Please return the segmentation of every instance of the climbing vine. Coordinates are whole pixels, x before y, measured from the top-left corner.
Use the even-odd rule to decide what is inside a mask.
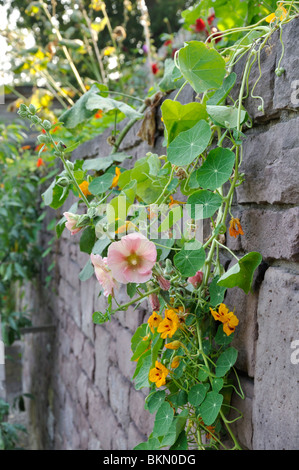
[[[244,398],[235,366],[238,352],[231,344],[239,324],[238,305],[225,305],[226,290],[236,286],[249,294],[254,274],[263,257],[255,251],[238,258],[225,244],[225,238],[242,236],[244,232],[240,221],[232,211],[232,201],[236,188],[243,183],[244,175],[240,170],[244,130],[252,125],[243,101],[249,96],[256,99],[259,110],[263,113],[263,98],[255,94],[256,85],[261,78],[261,52],[267,45],[272,34],[278,30],[282,41],[282,27],[298,14],[296,2],[284,2],[278,5],[276,11],[252,25],[221,31],[221,38],[234,38],[223,47],[215,48],[219,38],[219,31],[209,35],[205,42],[192,40],[179,49],[168,63],[158,91],[150,92],[138,109],[110,96],[107,86],[96,83],[69,109],[63,113],[58,124],[73,129],[100,110],[104,113],[123,113],[128,119],[121,132],[113,131],[109,141],[112,146],[111,154],[90,160],[70,161],[68,157],[74,148],[54,139],[52,132],[55,124],[40,118],[35,106],[20,105],[19,114],[43,131],[38,138],[40,145],[53,145],[55,156],[63,163],[63,169],[43,195],[45,203],[56,210],[63,205],[71,191],[78,199],[56,225],[58,238],[66,227],[73,235],[80,234],[80,248],[88,257],[80,276],[82,282],[95,274],[101,287],[101,292],[107,299],[107,310],[93,313],[93,323],[100,324],[109,321],[114,314],[133,305],[137,308],[146,300],[151,309],[145,322],[139,326],[132,338],[132,360],[137,362],[133,378],[136,389],[150,388],[144,407],[155,415],[154,428],[147,441],[138,445],[135,449],[241,449],[231,425],[243,415],[230,404],[233,392]],[[124,137],[135,122],[142,119],[141,138],[154,109],[162,101],[161,109],[164,132],[165,156],[149,153],[139,158],[131,169],[121,166],[130,156],[119,150]],[[196,101],[185,104],[177,101],[181,91],[187,84],[196,91]],[[255,84],[249,89],[249,74],[255,63],[260,73]],[[124,304],[118,303],[118,290],[125,285],[129,300]],[[231,257],[230,266],[226,271],[222,263],[222,249]],[[243,74],[238,78],[233,67],[242,60]],[[175,88],[177,92],[173,100],[164,95]],[[277,76],[282,76],[281,57],[276,70]],[[209,232],[205,239],[202,235],[203,227]]]

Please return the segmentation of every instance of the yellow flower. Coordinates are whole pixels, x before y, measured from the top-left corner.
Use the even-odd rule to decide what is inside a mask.
[[[171,364],[171,368],[173,368],[173,369],[178,367],[180,363],[180,358],[181,357],[178,356],[174,357],[174,358]]]
[[[104,56],[108,56],[112,55],[115,51],[115,47],[109,46],[105,48],[104,51]]]
[[[273,13],[267,16],[265,19],[268,23],[270,23],[276,19],[280,18],[278,19],[281,21],[286,18],[288,12],[287,11],[283,6],[282,3],[280,3],[278,9]]]
[[[161,337],[164,339],[168,337],[171,338],[175,333],[179,327],[180,325],[179,319],[176,313],[173,309],[166,309],[165,312],[165,317],[163,321],[159,324],[157,331],[161,333]]]
[[[181,345],[181,342],[176,340],[177,341],[175,341],[165,344],[165,348],[173,350],[177,350]]]
[[[88,188],[89,187],[89,183],[87,181],[83,181],[79,186],[82,192],[85,196],[91,195],[91,194]],[[81,197],[81,195],[78,196]]]
[[[120,168],[116,167],[115,170],[115,175],[113,179],[112,184],[110,188],[113,188],[117,186],[118,185],[118,181],[121,174],[121,172]]]
[[[218,309],[218,312],[213,310],[214,309],[210,308],[211,313],[215,320],[223,323],[223,330],[226,334],[228,336],[235,331],[235,327],[237,326],[239,322],[238,318],[234,315],[234,313],[229,311],[229,309],[224,305],[226,304],[221,303]]]
[[[164,365],[157,361],[155,363],[155,367],[151,369],[149,375],[149,379],[150,381],[155,383],[158,388],[165,384],[166,382],[166,378],[169,372],[169,371]]]
[[[162,317],[154,311],[152,315],[149,317],[148,322],[148,323],[153,334],[155,333],[155,328],[157,328],[162,321]]]

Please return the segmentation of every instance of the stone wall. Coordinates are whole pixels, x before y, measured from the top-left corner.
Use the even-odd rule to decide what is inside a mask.
[[[285,74],[279,78],[274,74],[281,52],[281,45],[277,34],[265,48],[261,58],[263,75],[254,92],[265,99],[265,115],[258,111],[259,100],[249,99],[245,103],[254,125],[246,131],[242,168],[245,173],[245,181],[237,190],[232,213],[240,218],[245,234],[235,240],[228,236],[227,245],[240,256],[249,251],[259,251],[264,259],[255,276],[253,291],[247,296],[237,288],[228,291],[225,301],[228,306],[235,308],[240,321],[233,344],[240,351],[237,366],[245,396],[243,401],[235,394],[233,404],[243,412],[244,418],[234,425],[242,447],[250,449],[299,449],[299,408],[299,365],[291,362],[291,342],[299,338],[298,214],[299,103],[294,100],[294,80],[299,79],[299,57],[294,44],[299,35],[298,19],[284,28],[285,55],[281,64],[285,69]],[[81,283],[77,276],[89,257],[79,251],[77,236],[64,233],[54,246],[53,256],[56,266],[52,283],[46,287],[45,279],[51,259],[42,260],[40,277],[31,287],[27,297],[33,308],[33,325],[39,328],[25,335],[23,361],[24,391],[35,394],[35,400],[27,403],[32,424],[31,445],[33,449],[131,449],[145,437],[152,427],[153,419],[144,409],[144,391],[136,391],[130,381],[136,365],[130,361],[130,340],[136,328],[149,313],[146,306],[136,311],[129,309],[116,315],[111,322],[99,327],[92,324],[92,312],[103,308],[102,298],[98,298],[99,288],[95,277]],[[132,128],[120,148],[133,156],[133,161],[151,151],[160,155],[164,153],[161,115],[158,109],[156,145],[152,148],[138,137],[139,122]],[[72,158],[104,156],[110,152],[106,133],[77,148]],[[178,99],[183,103],[195,99],[194,92],[186,87]],[[41,235],[44,246],[52,235],[45,230]],[[258,76],[257,67],[253,67],[250,81],[252,85]],[[59,215],[48,210],[46,222]],[[242,72],[242,61],[235,67],[239,79]],[[70,208],[71,201],[61,211]]]

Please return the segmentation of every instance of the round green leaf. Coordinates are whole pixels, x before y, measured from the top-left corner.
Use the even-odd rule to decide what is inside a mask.
[[[202,403],[205,398],[207,392],[208,386],[209,388],[208,384],[195,384],[190,390],[188,396],[188,400],[192,406],[198,406]]]
[[[157,412],[155,419],[153,431],[153,437],[165,436],[167,433],[172,423],[174,416],[174,414],[172,408],[168,402],[166,402],[160,406]]]
[[[154,392],[148,399],[147,404],[147,409],[148,409],[150,413],[155,413],[165,401],[165,395],[166,395],[164,390]]]
[[[224,382],[222,378],[215,378],[214,380],[213,378],[212,387],[213,391],[218,392],[223,388]]]
[[[257,252],[250,252],[244,256],[233,266],[224,274],[221,277],[218,282],[218,285],[229,288],[236,287],[236,286],[242,289],[247,295],[250,290],[252,283],[254,271],[258,267],[262,260],[262,255]]]
[[[210,89],[216,89],[221,86],[226,73],[224,60],[216,50],[207,46],[203,42],[195,41],[189,41],[187,45],[179,50],[178,57],[178,61],[179,67],[183,75],[197,93],[202,93]]]
[[[191,217],[192,218],[196,219],[212,217],[218,208],[221,206],[222,200],[221,196],[219,194],[211,192],[207,190],[198,190],[191,195],[188,199],[187,204],[187,208]],[[202,210],[197,211],[196,208],[197,205],[202,206]]]
[[[200,120],[197,124],[190,129],[182,132],[170,143],[168,148],[167,155],[168,161],[175,165],[184,166],[188,165],[204,151],[208,145],[211,137],[211,130],[209,124],[204,120]]]
[[[205,189],[215,190],[223,185],[229,178],[231,176],[235,161],[235,154],[231,150],[219,147],[210,151],[205,161],[201,167],[197,170],[196,175],[197,180],[200,186]]]
[[[90,192],[94,195],[102,194],[103,193],[107,191],[111,186],[114,176],[115,175],[111,173],[107,173],[103,175],[92,180],[88,188]]]
[[[205,105],[195,102],[184,104],[182,104],[178,101],[174,101],[167,98],[163,103],[161,107],[162,116],[166,131],[168,144],[177,136],[182,132],[192,128],[199,120],[203,119],[207,119],[208,115],[207,114]]]
[[[174,264],[183,276],[189,277],[195,275],[197,271],[201,269],[204,264],[205,260],[205,252],[203,248],[199,250],[182,250],[174,256]]]
[[[209,286],[210,300],[210,305],[214,307],[219,304],[223,301],[226,290],[226,287],[222,287],[218,285],[219,276],[216,276],[212,281]]]
[[[200,414],[206,426],[212,425],[216,419],[221,408],[223,400],[223,395],[220,394],[214,391],[210,391],[212,392],[208,392],[206,397],[204,401],[200,406]]]
[[[238,352],[235,348],[231,347],[225,351],[221,354],[216,363],[216,368],[215,373],[216,377],[223,377],[231,368],[235,363],[237,359],[238,353]]]
[[[207,111],[212,120],[218,125],[223,127],[232,129],[237,128],[238,124],[238,109],[230,106],[221,106],[207,105]],[[241,110],[240,117],[240,125],[247,119],[247,113],[245,110]]]

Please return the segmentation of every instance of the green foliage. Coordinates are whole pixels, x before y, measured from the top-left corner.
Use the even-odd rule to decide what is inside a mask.
[[[145,407],[155,415],[154,428],[147,441],[138,445],[135,449],[211,449],[228,448],[222,440],[229,434],[233,449],[241,449],[226,417],[231,407],[230,402],[232,391],[243,397],[240,387],[232,384],[231,376],[239,353],[230,345],[239,322],[235,312],[223,303],[227,288],[239,287],[247,294],[252,288],[254,274],[263,258],[258,252],[247,253],[240,259],[225,245],[224,236],[243,235],[239,219],[234,217],[232,203],[235,190],[245,179],[240,169],[245,128],[251,124],[242,100],[248,95],[249,74],[252,66],[279,23],[283,23],[278,14],[272,26],[256,24],[249,28],[241,23],[242,14],[247,14],[248,25],[259,15],[253,2],[231,2],[203,0],[182,14],[185,28],[196,33],[192,27],[199,17],[205,18],[204,35],[211,32],[210,6],[214,8],[218,23],[217,37],[198,40],[192,36],[179,49],[172,60],[165,61],[164,74],[148,92],[140,107],[128,105],[125,93],[112,97],[113,92],[97,81],[60,118],[70,134],[88,128],[97,109],[115,121],[108,141],[112,144],[111,153],[87,162],[79,159],[71,164],[67,155],[78,141],[66,145],[62,139],[55,141],[48,122],[40,117],[36,108],[20,105],[19,115],[43,130],[37,141],[53,147],[53,155],[61,160],[63,171],[54,175],[53,181],[43,195],[44,203],[54,208],[60,208],[71,194],[77,198],[67,228],[72,231],[81,231],[79,247],[89,258],[79,276],[82,281],[89,279],[93,271],[90,253],[100,255],[97,277],[107,299],[106,311],[93,313],[93,323],[100,324],[109,321],[112,315],[133,305],[136,310],[148,297],[155,312],[136,331],[131,341],[132,359],[137,364],[132,378],[136,389],[150,388]],[[165,99],[161,107],[164,130],[165,155],[159,156],[150,152],[140,155],[132,168],[127,169],[126,155],[118,151],[122,141],[137,119],[144,119],[138,135],[146,140],[151,133],[155,136],[156,126],[154,110],[164,91],[178,90],[173,99]],[[127,276],[124,281],[129,300],[120,305],[115,295],[120,271],[114,266],[119,256],[119,269]],[[180,104],[177,100],[185,85],[190,85],[196,93],[195,102]],[[226,271],[221,264],[220,250],[227,250],[238,262]],[[191,238],[203,219],[207,219],[208,237],[201,241]],[[236,62],[245,55],[245,68],[235,91],[236,75],[232,70]],[[136,235],[139,231],[152,241],[144,250],[137,248]],[[179,227],[180,237],[174,236],[183,218],[185,201],[189,218],[186,227]],[[56,233],[60,237],[67,224],[64,216],[57,224]],[[135,232],[133,249],[128,243],[127,231]],[[230,216],[235,224],[235,233],[226,229]],[[128,119],[118,130],[118,117]],[[65,43],[76,52],[79,44]],[[111,261],[111,246],[115,247],[115,260]],[[145,282],[141,281],[147,273],[150,278]],[[289,7],[295,17],[296,7]],[[186,201],[176,200],[183,194]],[[229,24],[232,29],[222,31]]]
[[[23,425],[15,423],[13,424],[6,421],[5,420],[8,414],[10,409],[10,405],[0,398],[0,450],[12,450],[16,449],[20,438],[20,432],[27,433],[26,429]]]

